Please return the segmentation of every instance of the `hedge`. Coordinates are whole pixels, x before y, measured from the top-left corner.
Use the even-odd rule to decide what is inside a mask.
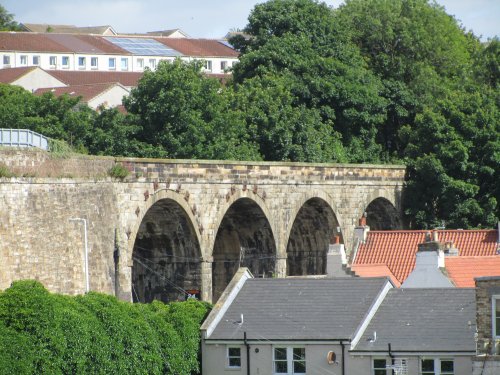
[[[150,304],[136,304],[120,301],[111,296],[92,292],[82,296],[72,297],[49,293],[38,281],[27,280],[14,282],[10,288],[0,293],[0,374],[199,374],[200,324],[209,312],[210,304],[197,301],[177,302],[166,304],[156,301]]]

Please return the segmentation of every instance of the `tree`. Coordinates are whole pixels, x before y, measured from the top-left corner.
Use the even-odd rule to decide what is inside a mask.
[[[11,14],[0,4],[0,31],[17,31],[21,30],[21,28],[19,24],[14,20],[14,16]]]
[[[206,77],[201,73],[202,61],[186,63],[178,59],[173,62],[161,62],[155,71],[146,71],[137,88],[133,89],[130,96],[124,100],[125,106],[140,129],[138,136],[139,140],[147,143],[160,150],[158,156],[174,158],[237,159],[255,160],[260,158],[255,145],[249,142],[244,123],[239,115],[231,109],[230,96],[216,79]]]

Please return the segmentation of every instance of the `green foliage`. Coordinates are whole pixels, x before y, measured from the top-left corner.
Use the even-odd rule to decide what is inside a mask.
[[[7,11],[1,4],[0,6],[0,31],[17,31],[21,30],[21,28],[19,24],[14,20],[14,16]]]
[[[199,372],[199,327],[211,307],[207,304],[196,301],[183,302],[168,305],[158,302],[147,305],[122,302],[111,296],[95,293],[74,297],[65,296],[48,293],[41,284],[35,281],[18,281],[0,295],[0,374],[28,374],[35,373],[68,374],[100,373],[105,374],[190,374]]]
[[[6,165],[2,163],[0,163],[0,178],[4,177],[9,178],[14,176],[14,175]]]
[[[121,164],[116,164],[112,167],[111,167],[107,174],[111,177],[116,178],[123,180],[125,178],[129,175],[129,170],[126,168]]]

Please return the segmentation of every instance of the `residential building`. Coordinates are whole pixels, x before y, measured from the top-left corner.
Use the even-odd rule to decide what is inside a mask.
[[[417,261],[418,245],[426,242],[426,236],[431,237],[438,247],[440,254],[435,263],[457,287],[474,287],[474,277],[487,276],[500,276],[500,243],[498,230],[436,230],[432,231],[420,230],[371,231],[367,225],[357,227],[355,231],[358,235],[356,241],[357,245],[353,252],[349,268],[358,276],[386,276],[396,280],[395,284],[403,284],[414,269]]]
[[[67,95],[71,97],[81,97],[81,102],[86,104],[93,109],[117,107],[122,105],[122,99],[130,94],[130,90],[119,83],[104,83],[98,84],[77,85],[54,88],[42,88],[35,91],[35,95],[42,95],[45,93],[49,92],[56,96]]]
[[[41,87],[61,87],[66,86],[66,83],[56,77],[52,74],[38,67],[33,66],[31,67],[25,67],[6,69],[0,69],[0,82],[3,83],[19,86],[24,88],[27,90],[32,92]]]
[[[73,25],[41,24],[25,23],[21,23],[20,26],[22,31],[31,32],[41,33],[50,32],[55,33],[78,34],[84,34],[107,35],[117,35],[116,31],[109,25],[100,26],[78,27]]]
[[[236,374],[267,375],[290,374],[309,374],[390,375],[393,369],[405,370],[409,374],[442,374],[469,375],[472,370],[472,358],[475,354],[475,297],[473,289],[396,289],[388,278],[324,277],[300,277],[277,279],[254,279],[247,269],[240,269],[227,288],[202,326],[202,373],[206,375]]]
[[[474,279],[476,283],[477,327],[477,354],[474,358],[473,367],[473,375],[496,375],[500,374],[500,277],[497,276],[493,277],[482,277]]]
[[[184,37],[176,38],[151,35],[142,36],[134,35],[104,35],[46,32],[42,33],[24,32],[0,32],[0,69],[34,66],[38,66],[46,70],[128,72],[142,72],[147,68],[154,70],[159,62],[163,60],[172,61],[177,58],[187,61],[196,59],[205,61],[205,72],[215,74],[227,74],[234,63],[238,62],[238,53],[223,41],[208,39],[193,39]]]

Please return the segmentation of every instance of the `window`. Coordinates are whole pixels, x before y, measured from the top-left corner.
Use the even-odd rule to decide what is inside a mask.
[[[149,66],[153,69],[157,68],[156,67],[156,59],[150,59],[149,62]]]
[[[493,296],[492,299],[492,316],[493,338],[498,339],[500,339],[500,296]]]
[[[289,375],[296,374],[306,374],[306,365],[305,348],[301,347],[282,347],[280,348],[274,348],[273,355],[273,370],[275,375],[280,374],[285,374]]]
[[[387,375],[387,372],[386,367],[387,363],[386,359],[373,359],[373,374],[376,375]]]
[[[39,55],[35,55],[33,56],[32,57],[32,64],[35,65],[40,65],[40,57]]]
[[[91,69],[97,69],[98,67],[98,58],[96,57],[91,57]]]
[[[241,348],[239,347],[228,347],[227,350],[227,367],[234,368],[240,368],[241,366]]]
[[[116,69],[116,59],[114,58],[109,58],[108,63],[108,67],[111,71],[112,70]]]
[[[78,67],[82,69],[82,68],[84,69],[86,65],[86,58],[84,57],[79,57],[78,60]]]
[[[221,70],[224,71],[228,68],[228,64],[227,61],[221,61],[220,66]]]
[[[128,58],[121,58],[121,70],[128,70]]]
[[[10,65],[10,56],[8,55],[4,55],[3,58],[3,64],[6,65]]]
[[[63,56],[62,59],[62,64],[63,68],[68,68],[69,66],[69,57],[67,56]]]
[[[143,67],[144,69],[144,59],[142,58],[138,58],[137,61],[137,67],[142,69]]]
[[[20,64],[23,65],[27,65],[28,61],[28,56],[26,55],[21,55],[20,58]]]
[[[212,61],[208,60],[206,60],[204,64],[205,69],[209,71],[212,71]]]
[[[454,363],[453,359],[421,359],[421,375],[454,375]]]
[[[57,64],[57,57],[55,56],[50,56],[49,59],[49,64],[51,67],[55,67]]]

